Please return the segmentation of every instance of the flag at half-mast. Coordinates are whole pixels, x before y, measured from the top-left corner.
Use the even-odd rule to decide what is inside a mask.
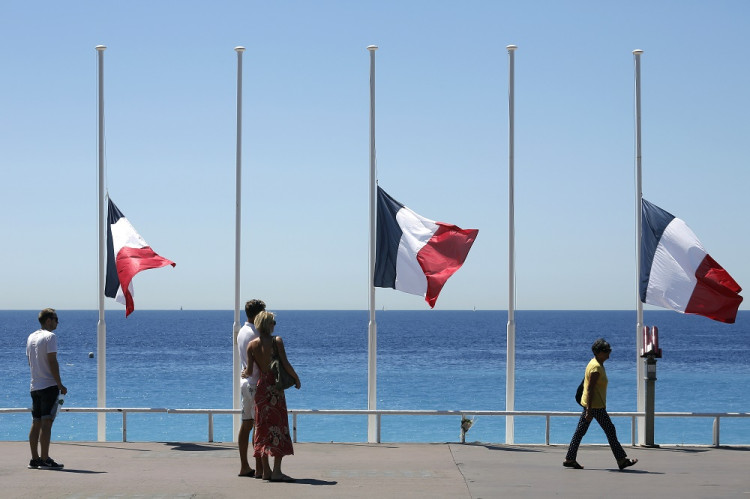
[[[105,296],[112,298],[126,306],[126,317],[134,311],[133,290],[132,280],[136,274],[144,270],[163,267],[169,265],[175,267],[175,263],[156,254],[153,250],[137,232],[128,220],[112,201],[108,197],[107,240],[107,262],[105,292]]]
[[[675,310],[682,313],[702,315],[720,322],[734,323],[743,297],[738,294],[742,289],[726,270],[709,255],[697,237],[685,222],[642,198],[642,215],[641,255],[639,291],[641,302]]]
[[[419,215],[391,197],[382,188],[377,187],[377,219],[376,258],[373,283],[375,287],[392,288],[408,293],[424,296],[427,303],[433,308],[440,292],[448,279],[462,266],[478,234],[477,229],[462,229],[454,225],[433,221]]]

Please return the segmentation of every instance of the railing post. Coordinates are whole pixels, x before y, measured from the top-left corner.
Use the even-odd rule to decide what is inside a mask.
[[[208,414],[208,442],[212,442],[214,441],[214,437],[213,435],[214,431],[213,418],[213,413],[209,411]]]
[[[462,414],[461,415],[461,420],[460,429],[461,427],[460,436],[460,443],[463,444],[465,443],[465,434],[466,432],[464,428],[463,421],[466,415]]]
[[[293,442],[297,444],[297,414],[293,412],[292,414],[293,432]]]
[[[549,414],[547,414],[546,417],[545,441],[545,445],[550,445],[550,418],[551,418]]]
[[[382,414],[378,413],[376,417],[376,443],[381,443],[381,418]]]
[[[631,416],[631,446],[635,447],[636,443],[636,418],[635,416]]]
[[[721,417],[717,416],[714,418],[713,427],[713,446],[715,447],[719,447],[720,443],[720,418]]]
[[[125,442],[127,441],[127,412],[123,410],[122,413],[122,441]],[[106,418],[106,414],[105,412],[105,416]]]

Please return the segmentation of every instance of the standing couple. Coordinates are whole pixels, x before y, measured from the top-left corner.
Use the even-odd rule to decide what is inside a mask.
[[[253,477],[274,482],[284,481],[289,482],[294,480],[281,472],[281,463],[284,456],[293,454],[293,445],[289,431],[287,409],[284,391],[276,388],[274,373],[269,369],[276,350],[283,366],[296,380],[295,386],[298,390],[302,386],[299,378],[287,358],[282,337],[272,335],[276,324],[275,315],[265,310],[266,304],[260,300],[254,299],[247,302],[245,306],[247,321],[237,335],[237,346],[243,371],[241,375],[242,421],[238,435],[238,442],[241,464],[239,476]],[[247,455],[249,444],[249,438],[254,425],[253,443],[256,471],[250,467]],[[273,469],[269,464],[269,455],[274,457]]]

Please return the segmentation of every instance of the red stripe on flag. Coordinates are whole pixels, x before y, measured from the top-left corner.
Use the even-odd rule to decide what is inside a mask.
[[[427,278],[427,291],[424,300],[433,308],[440,292],[446,282],[463,264],[478,234],[478,229],[462,229],[456,226],[437,222],[438,227],[437,231],[417,255],[417,259]]]
[[[175,266],[175,263],[158,255],[148,246],[140,248],[126,247],[120,249],[116,257],[116,263],[118,276],[120,281],[120,285],[126,300],[126,318],[134,309],[134,304],[132,296],[129,291],[129,285],[135,275],[144,270],[163,267],[169,265]]]
[[[738,309],[744,297],[737,295],[742,290],[736,281],[710,255],[706,256],[696,270],[695,274],[697,282],[686,308],[685,313],[702,315],[721,322],[734,323]]]

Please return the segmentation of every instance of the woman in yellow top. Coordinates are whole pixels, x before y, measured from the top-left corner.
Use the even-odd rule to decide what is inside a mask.
[[[604,431],[619,468],[621,470],[637,463],[638,459],[629,459],[618,441],[615,428],[606,410],[606,397],[608,380],[604,366],[604,362],[609,358],[612,346],[602,338],[595,341],[591,347],[594,357],[586,367],[583,392],[581,400],[581,404],[584,408],[577,427],[570,444],[563,466],[576,469],[584,469],[576,460],[578,448],[583,437],[586,433],[590,424],[591,420],[595,418]]]

